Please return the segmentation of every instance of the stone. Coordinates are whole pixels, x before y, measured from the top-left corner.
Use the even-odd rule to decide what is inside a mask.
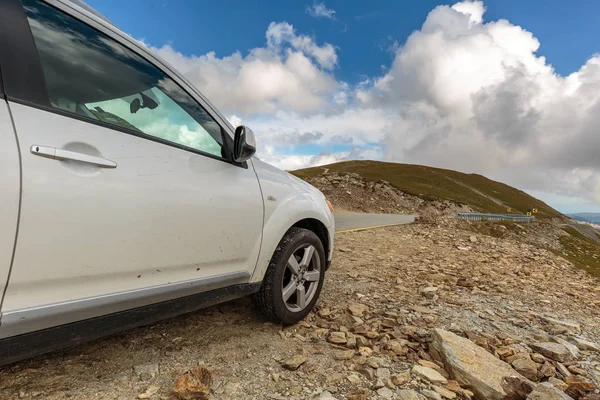
[[[559,390],[549,383],[545,382],[536,386],[536,388],[528,395],[527,400],[574,400],[570,396]]]
[[[600,352],[600,347],[596,344],[590,341],[583,339],[575,337],[574,336],[573,340],[578,348],[581,350],[586,351],[591,351]]]
[[[401,386],[406,384],[410,382],[411,380],[410,372],[406,371],[407,372],[404,372],[392,375],[391,378],[392,383],[397,386]]]
[[[419,365],[415,365],[411,371],[413,375],[414,375],[420,378],[428,381],[435,384],[447,384],[447,379],[437,371],[429,367]]]
[[[409,343],[408,342],[404,340],[403,341],[393,340],[386,344],[386,348],[393,352],[397,355],[404,355],[408,352],[408,348],[405,346]]]
[[[577,323],[561,320],[556,319],[554,318],[543,316],[542,319],[546,322],[550,324],[559,325],[569,329],[578,333],[582,332],[581,331],[581,326]]]
[[[476,243],[478,241],[476,236],[472,235],[471,235],[469,239],[471,243]]]
[[[567,394],[577,399],[578,399],[595,390],[595,385],[587,380],[580,376],[569,376],[564,379],[568,387],[565,391]]]
[[[579,351],[578,347],[563,339],[559,337],[553,337],[556,342],[561,344],[566,347],[573,357],[573,359],[577,359],[579,356]]]
[[[459,277],[456,283],[457,286],[471,288],[475,286],[475,284],[471,277]]]
[[[160,387],[158,386],[149,386],[145,391],[137,396],[139,400],[140,399],[148,399],[158,392],[160,389]]]
[[[361,335],[356,335],[358,336],[355,336],[357,346],[362,347],[367,347],[370,343],[368,339]]]
[[[531,359],[535,362],[540,364],[544,364],[546,362],[546,358],[542,355],[537,353],[533,353],[532,355],[531,353]]]
[[[563,344],[550,342],[537,342],[529,345],[530,348],[546,357],[559,362],[567,362],[573,360],[573,356],[571,353]]]
[[[294,371],[296,370],[303,364],[307,361],[307,357],[301,354],[296,354],[291,357],[283,361],[281,364],[283,368]]]
[[[336,400],[336,399],[333,395],[333,394],[328,391],[324,391],[319,395],[318,399],[323,400]]]
[[[420,292],[424,297],[431,298],[437,294],[438,287],[426,287],[422,289],[421,290]]]
[[[570,365],[569,367],[568,365],[568,370],[572,373],[576,375],[589,376],[587,372],[582,368],[576,365]]]
[[[432,390],[428,389],[423,389],[422,391],[421,389],[421,394],[425,396],[427,398],[433,400],[442,400],[442,396],[438,393]]]
[[[354,357],[356,351],[352,350],[340,350],[334,352],[333,357],[336,360],[340,361],[344,360],[348,360]]]
[[[503,400],[521,400],[525,398],[528,394],[532,392],[535,387],[534,383],[522,377],[508,376],[502,378],[501,386],[504,390],[506,394]]]
[[[349,392],[347,395],[347,400],[368,400],[369,396],[369,391],[366,389],[359,389]]]
[[[517,372],[509,365],[467,339],[460,337],[453,333],[440,329],[435,329],[430,347],[431,351],[439,355],[451,377],[458,381],[462,385],[467,386],[478,396],[487,400],[501,400],[506,394],[501,381],[506,377],[511,377],[528,382],[528,380]]]
[[[568,387],[568,385],[563,381],[559,379],[554,377],[550,377],[548,381],[551,384],[558,389],[564,392]]]
[[[436,386],[434,386],[433,389],[444,398],[447,399],[452,400],[457,398],[457,397],[456,393],[448,389],[442,387]]]
[[[347,379],[350,383],[354,385],[358,385],[361,381],[360,376],[359,376],[356,374],[352,374],[348,376]]]
[[[347,340],[345,346],[350,349],[355,349],[357,346],[357,341],[355,336],[351,336],[353,337],[347,337]]]
[[[134,373],[138,376],[141,381],[147,381],[153,378],[158,375],[159,369],[158,364],[140,364],[142,365],[137,365],[133,367]]]
[[[401,390],[397,392],[397,398],[400,400],[420,400],[419,394],[416,391],[408,389],[410,390]]]
[[[539,371],[540,378],[541,377],[554,377],[556,374],[556,369],[550,362],[546,361],[542,366]]]
[[[538,373],[537,364],[533,361],[529,359],[525,358],[520,358],[513,361],[512,364],[513,368],[522,375],[529,379],[533,381],[538,381]]]
[[[378,368],[375,374],[377,378],[383,379],[390,378],[391,374],[389,369],[387,368]]]
[[[571,373],[565,365],[561,363],[556,363],[556,370],[565,378],[572,375]]]
[[[203,400],[207,399],[213,384],[213,380],[211,372],[205,367],[199,366],[189,370],[177,379],[172,393],[178,398],[184,400]]]
[[[333,373],[327,375],[326,377],[326,381],[327,385],[332,385],[338,383],[344,379],[346,377],[341,373],[337,372],[333,372]]]
[[[383,387],[377,390],[378,397],[386,399],[390,399],[394,396],[394,392],[392,392],[389,388],[385,387]]]
[[[424,306],[416,305],[411,307],[413,311],[414,311],[420,314],[437,314],[437,312],[436,311]]]
[[[359,303],[355,303],[348,306],[348,309],[353,316],[360,317],[368,310],[368,306]]]
[[[317,314],[322,318],[326,318],[330,316],[331,316],[332,313],[331,313],[330,309],[326,308],[322,308],[324,309],[320,309]]]
[[[330,332],[330,333],[327,339],[330,343],[337,344],[344,344],[347,342],[346,333],[344,332]]]
[[[370,356],[373,354],[373,350],[371,348],[367,347],[359,347],[358,351],[361,356],[369,357]]]

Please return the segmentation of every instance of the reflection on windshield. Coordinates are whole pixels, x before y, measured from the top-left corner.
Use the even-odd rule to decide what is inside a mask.
[[[216,155],[221,156],[222,139],[220,127],[193,98],[186,93],[180,86],[140,56],[105,35],[50,6],[37,0],[23,0],[26,12],[40,57],[52,106],[76,114],[154,136]]]

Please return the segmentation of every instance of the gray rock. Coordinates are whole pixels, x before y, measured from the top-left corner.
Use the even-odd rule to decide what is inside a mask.
[[[581,331],[581,326],[577,323],[572,322],[568,321],[560,320],[554,318],[543,316],[542,319],[546,322],[551,324],[558,325],[562,326],[578,333],[582,332]]]
[[[422,391],[421,389],[421,394],[425,396],[427,398],[433,400],[442,400],[442,396],[438,393],[432,390],[427,389],[423,389]]]
[[[600,347],[596,344],[590,341],[580,338],[575,337],[573,340],[578,348],[581,350],[584,350],[600,352]]]
[[[437,386],[432,387],[436,392],[442,396],[442,398],[448,399],[452,400],[457,398],[457,394],[445,388]]]
[[[394,395],[394,394],[390,389],[386,387],[383,387],[377,390],[377,392],[378,396],[385,399],[391,399]]]
[[[571,373],[565,365],[561,363],[557,363],[556,368],[557,371],[565,378],[572,375]]]
[[[579,348],[575,345],[559,337],[554,337],[553,339],[558,343],[563,344],[575,359],[579,358]]]
[[[412,370],[412,374],[420,378],[428,381],[432,383],[443,384],[447,384],[447,379],[443,376],[437,371],[429,367],[419,365],[415,365]]]
[[[515,377],[524,381],[529,381],[513,369],[507,364],[467,339],[458,336],[453,333],[440,329],[435,329],[430,346],[432,352],[439,356],[444,362],[446,369],[454,379],[464,386],[470,387],[476,395],[487,400],[501,400],[507,395],[501,383],[504,377]]]
[[[158,375],[159,369],[158,364],[153,364],[149,363],[145,364],[137,365],[133,367],[135,373],[139,378],[139,379],[143,381],[147,381],[153,378]]]
[[[320,400],[336,400],[336,399],[330,392],[326,391],[323,391],[319,397]]]
[[[541,354],[546,357],[554,360],[560,362],[567,362],[573,360],[573,356],[569,350],[562,344],[558,343],[546,342],[539,342],[537,343],[533,343],[529,345],[533,350]]]
[[[386,378],[390,378],[391,374],[389,369],[387,368],[378,368],[376,371],[375,375],[379,378],[384,379]]]
[[[551,384],[547,382],[545,382],[536,386],[536,388],[531,392],[527,398],[527,400],[573,400],[573,398],[561,391],[556,388]]]
[[[418,394],[418,393],[413,390],[401,390],[397,392],[399,400],[421,400]]]

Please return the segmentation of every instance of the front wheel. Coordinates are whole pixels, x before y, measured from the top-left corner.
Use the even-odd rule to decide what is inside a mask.
[[[306,316],[312,309],[317,300],[323,286],[326,263],[323,245],[317,235],[311,231],[306,229],[293,227],[289,229],[280,242],[268,266],[260,291],[254,295],[255,302],[267,318],[274,322],[288,325],[296,323]]]

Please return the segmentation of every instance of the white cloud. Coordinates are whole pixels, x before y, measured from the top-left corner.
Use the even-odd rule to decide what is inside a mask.
[[[438,6],[430,12],[420,29],[414,32],[399,46],[394,48],[394,60],[379,76],[370,77],[354,86],[337,80],[332,72],[338,64],[337,48],[330,44],[319,44],[315,38],[299,34],[287,22],[271,23],[267,29],[265,46],[250,50],[246,56],[238,52],[221,58],[212,53],[200,56],[185,56],[168,46],[158,49],[159,53],[185,74],[221,109],[254,128],[259,142],[259,155],[279,166],[294,168],[357,157],[366,157],[431,165],[484,174],[527,190],[586,199],[600,204],[600,73],[600,55],[594,55],[578,70],[567,76],[558,75],[545,58],[537,54],[541,42],[529,31],[506,20],[484,21],[485,5],[479,1],[464,1],[451,6]],[[311,155],[289,155],[300,146],[309,145],[314,149]]]
[[[332,9],[327,8],[324,3],[320,3],[314,2],[311,6],[307,5],[306,8],[306,12],[313,17],[317,18],[321,18],[334,19],[335,17],[336,11]]]
[[[270,113],[280,110],[291,110],[298,113],[307,113],[325,107],[340,85],[328,71],[337,64],[337,53],[331,44],[317,45],[311,37],[296,34],[293,27],[286,22],[270,24],[266,32],[267,43],[265,47],[252,49],[245,57],[239,51],[219,59],[214,52],[199,56],[186,56],[167,45],[153,49],[187,77],[194,84],[226,113]]]
[[[579,70],[566,77],[558,75],[544,57],[535,54],[541,44],[530,32],[505,20],[483,22],[485,8],[481,2],[462,2],[451,7],[440,6],[431,11],[421,29],[410,36],[396,54],[390,70],[368,87],[359,88],[357,95],[363,106],[379,109],[397,108],[397,114],[389,125],[386,140],[386,159],[434,165],[490,175],[523,188],[584,197],[600,203],[600,138],[595,129],[600,122],[600,56],[594,56]]]

